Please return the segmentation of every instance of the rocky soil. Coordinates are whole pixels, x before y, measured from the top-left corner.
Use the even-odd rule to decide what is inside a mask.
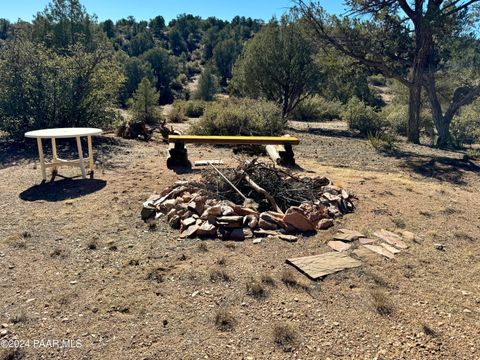
[[[167,169],[165,163],[166,146],[155,137],[150,143],[116,139],[108,135],[95,140],[97,167],[94,180],[57,180],[52,184],[41,185],[34,144],[23,146],[2,142],[0,146],[0,340],[30,340],[30,346],[17,350],[0,348],[1,359],[314,359],[480,359],[480,197],[479,164],[462,158],[464,153],[441,151],[425,146],[414,146],[400,143],[395,153],[378,153],[367,142],[350,134],[342,123],[294,123],[288,132],[302,141],[295,149],[299,175],[326,176],[337,185],[354,192],[358,199],[356,211],[335,220],[335,226],[311,236],[298,236],[298,242],[289,242],[274,236],[255,243],[253,238],[240,241],[202,240],[182,237],[164,221],[151,228],[139,218],[143,202],[153,193],[159,193],[177,180],[199,180],[203,169],[178,174]],[[356,230],[370,237],[382,229],[398,232],[410,231],[417,236],[391,260],[373,252],[360,254],[363,265],[312,281],[286,263],[286,259],[325,253],[332,250],[328,245],[340,228]],[[190,160],[223,159],[226,167],[237,165],[230,149],[210,146],[189,146]],[[48,346],[33,348],[33,340],[64,339],[79,340],[79,347],[61,348]],[[62,156],[69,156],[74,144],[62,142]],[[60,171],[67,175],[77,173],[76,168]]]

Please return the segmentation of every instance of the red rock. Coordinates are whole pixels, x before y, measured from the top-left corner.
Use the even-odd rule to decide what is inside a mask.
[[[333,219],[325,218],[326,219],[322,219],[318,222],[317,229],[321,230],[325,230],[333,226],[334,225],[334,221]]]
[[[268,211],[270,212],[264,212],[260,214],[260,219],[261,219],[267,222],[275,224],[279,227],[285,227],[285,224],[283,220],[283,214],[274,212],[272,211]]]
[[[289,242],[296,242],[298,241],[298,237],[291,235],[281,234],[277,236],[282,240]]]
[[[195,224],[194,224],[190,226],[185,230],[181,233],[180,237],[182,238],[193,237],[196,233],[199,228],[199,225]]]
[[[192,217],[189,217],[181,221],[182,225],[185,227],[189,227],[191,225],[196,223],[196,219]]]
[[[180,223],[181,219],[180,216],[176,215],[174,215],[169,221],[169,225],[173,228],[178,229],[180,227]]]
[[[206,199],[206,197],[204,196],[197,196],[188,203],[188,207],[194,211],[198,214],[202,214],[204,210]]]
[[[259,216],[258,212],[252,209],[238,205],[235,205],[231,208],[233,208],[234,212],[238,215],[244,216],[251,215],[258,217]]]
[[[289,224],[295,228],[301,231],[311,231],[315,230],[315,226],[305,215],[302,209],[298,207],[290,207],[285,214],[283,219],[285,223]]]
[[[226,205],[222,205],[221,208],[221,212],[222,216],[230,216],[235,215],[235,213],[234,209],[230,206]]]
[[[358,240],[360,244],[364,245],[371,244],[375,243],[375,240],[370,238],[361,238]]]
[[[251,229],[253,229],[257,228],[258,224],[258,220],[257,216],[253,215],[246,215],[243,220],[243,224],[247,226]]]
[[[329,247],[336,251],[341,252],[348,250],[351,246],[352,245],[341,241],[329,241],[327,244]]]
[[[398,248],[405,249],[409,247],[401,238],[400,236],[396,234],[386,230],[382,229],[373,233],[374,236],[379,238],[390,244],[395,246]]]
[[[165,201],[160,205],[160,209],[167,212],[174,208],[176,204],[176,199],[170,199]]]
[[[278,232],[271,230],[257,229],[259,230],[254,230],[254,235],[257,236],[278,236],[279,234]]]
[[[198,236],[211,236],[216,235],[217,231],[217,227],[213,224],[207,221],[206,221],[198,228],[197,232],[196,232]]]
[[[274,223],[272,223],[261,218],[260,218],[258,222],[258,226],[262,229],[267,230],[275,230],[279,227]]]
[[[169,220],[175,215],[177,215],[177,210],[173,208],[173,209],[170,210],[167,214],[167,220]]]
[[[325,217],[324,213],[325,213],[324,207],[308,202],[304,203],[303,203],[299,206],[303,211],[305,215],[312,223],[316,225],[320,219],[324,218]]]

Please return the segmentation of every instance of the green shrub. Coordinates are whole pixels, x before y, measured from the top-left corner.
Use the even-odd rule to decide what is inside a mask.
[[[471,108],[466,108],[460,115],[456,115],[450,126],[450,131],[453,142],[457,146],[470,145],[475,143],[480,142],[480,115]]]
[[[303,121],[310,121],[314,120],[323,121],[331,120],[335,119],[339,119],[342,111],[342,104],[337,101],[330,101],[320,96],[316,96],[305,100],[297,105],[291,114],[291,118],[296,120]]]
[[[173,107],[167,116],[168,121],[171,123],[180,123],[186,120],[184,115],[183,114],[178,108],[174,107]]]
[[[118,119],[116,109],[116,98],[123,80],[122,72],[111,51],[105,46],[99,46],[90,52],[78,43],[69,50],[69,56],[60,55],[19,35],[13,40],[4,42],[0,52],[0,129],[16,139],[23,139],[24,132],[41,128],[66,127],[98,127],[106,129],[111,128]]]
[[[188,81],[188,79],[187,75],[182,73],[183,74],[179,74],[176,80],[178,80],[176,81],[183,85],[186,85]]]
[[[350,129],[358,131],[361,135],[366,137],[369,134],[374,134],[383,131],[386,125],[386,123],[380,114],[376,112],[372,107],[366,105],[356,97],[353,97],[347,104],[342,114],[342,118],[346,120]]]
[[[372,146],[374,148],[378,151],[391,151],[395,149],[395,145],[396,139],[394,135],[390,133],[386,132],[378,132],[374,134],[371,134],[373,133],[368,134],[368,140],[369,142]]]
[[[174,103],[174,107],[180,111],[184,116],[193,118],[197,118],[202,116],[204,112],[206,105],[207,104],[203,101],[199,100],[191,100],[187,101],[177,101]]]
[[[389,126],[393,132],[399,135],[405,136],[407,135],[408,121],[408,106],[386,106],[382,111],[382,115],[386,120]]]
[[[193,124],[190,130],[192,134],[203,135],[279,135],[283,134],[286,124],[281,115],[281,111],[275,103],[260,100],[232,98],[227,100],[223,100],[211,103],[207,107],[203,116],[197,123]]]
[[[372,85],[379,86],[385,86],[386,84],[386,78],[381,74],[375,74],[377,75],[372,75],[368,77],[369,81]]]

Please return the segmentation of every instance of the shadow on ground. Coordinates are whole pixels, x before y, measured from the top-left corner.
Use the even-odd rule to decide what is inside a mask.
[[[77,198],[100,190],[105,187],[107,182],[105,180],[91,179],[65,179],[63,180],[43,183],[39,185],[35,185],[20,193],[19,197],[25,201],[36,201],[41,200],[50,202],[63,201],[69,199]]]
[[[0,169],[8,167],[24,161],[38,161],[38,154],[36,139],[27,139],[24,141],[10,141],[6,139],[0,139]],[[122,139],[106,136],[93,137],[94,153],[94,159],[106,164],[109,159],[113,158],[115,154],[126,151],[126,142]],[[78,159],[78,154],[75,139],[57,139],[58,157],[69,159]],[[47,162],[52,153],[51,144],[49,139],[43,139],[43,148]],[[84,156],[87,157],[87,146],[86,139],[82,137],[82,144]]]
[[[329,137],[344,138],[348,138],[365,139],[360,135],[348,130],[336,129],[332,129],[317,127],[308,127],[301,129],[290,129],[293,131],[299,133],[306,133],[314,135],[324,136]]]
[[[432,178],[458,185],[466,185],[467,183],[464,179],[465,174],[469,172],[476,174],[480,174],[480,167],[472,161],[464,159],[444,156],[430,156],[412,152],[410,151],[404,151],[396,149],[396,150],[388,152],[384,152],[383,155],[393,157],[402,161],[401,166],[410,170],[417,174],[428,178]]]

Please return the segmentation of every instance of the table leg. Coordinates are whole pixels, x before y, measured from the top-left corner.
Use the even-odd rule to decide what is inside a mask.
[[[54,163],[57,162],[58,156],[57,157],[57,152],[56,139],[55,138],[51,138],[52,149],[53,161]],[[57,170],[57,166],[53,167],[53,171],[56,172]]]
[[[77,136],[76,138],[78,153],[79,153],[80,167],[82,174],[82,178],[85,179],[86,179],[86,174],[83,157],[83,153],[80,136]]]
[[[92,137],[90,136],[87,137],[88,147],[88,154],[89,166],[89,170],[92,174],[94,169],[93,168],[94,164],[93,159],[93,154]]]
[[[46,181],[46,172],[45,161],[44,157],[42,140],[41,138],[37,138],[37,144],[39,155],[40,163],[42,174],[43,180]]]

